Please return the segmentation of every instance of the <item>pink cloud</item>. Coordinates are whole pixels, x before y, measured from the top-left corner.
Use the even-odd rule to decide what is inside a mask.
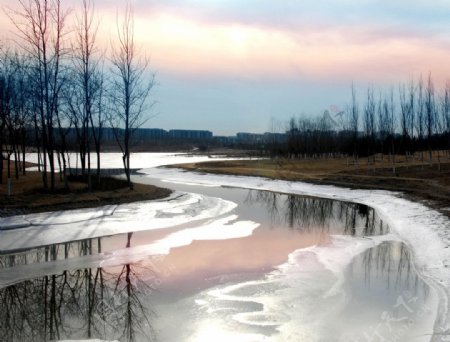
[[[228,77],[242,77],[258,79],[262,77],[285,78],[367,80],[393,82],[404,80],[421,73],[426,74],[431,71],[437,77],[443,78],[450,74],[446,59],[450,51],[450,43],[437,35],[431,35],[418,29],[412,30],[400,25],[360,25],[331,22],[325,22],[310,24],[298,24],[294,29],[280,26],[274,28],[267,25],[254,25],[229,21],[217,21],[199,19],[160,5],[145,6],[139,3],[135,6],[136,26],[136,37],[144,52],[150,56],[153,69],[174,73],[189,74],[210,74]],[[101,30],[97,39],[104,49],[110,45],[111,36],[115,35],[116,16],[119,12],[116,2],[104,0],[95,4],[101,21]],[[1,29],[13,28],[3,13],[0,17]]]

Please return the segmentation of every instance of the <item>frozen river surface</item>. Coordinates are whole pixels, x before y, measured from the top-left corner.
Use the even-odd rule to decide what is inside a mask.
[[[448,222],[436,213],[428,212],[413,220],[407,210],[410,204],[416,211],[422,209],[381,191],[367,194],[334,188],[291,184],[254,178],[204,176],[172,170],[145,169],[135,180],[171,188],[175,191],[169,199],[84,210],[38,214],[0,219],[0,304],[0,341],[30,341],[96,338],[106,340],[221,341],[445,341],[448,337],[448,278],[445,242],[433,228],[433,224],[448,230]],[[428,215],[430,230],[424,233],[422,221]],[[389,211],[390,206],[398,211],[396,221]],[[416,226],[403,227],[399,219],[404,223],[416,222]],[[429,249],[417,250],[420,242]],[[390,203],[383,207],[382,196]],[[407,227],[410,232],[409,238],[403,233]]]

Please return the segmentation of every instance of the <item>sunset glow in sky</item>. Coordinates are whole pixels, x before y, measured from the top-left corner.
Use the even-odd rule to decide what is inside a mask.
[[[443,84],[450,74],[450,4],[447,0],[323,0],[246,0],[166,0],[162,1],[134,0],[136,37],[143,51],[149,55],[152,69],[156,74],[158,85],[153,95],[158,104],[155,108],[156,116],[146,125],[152,127],[212,130],[216,134],[233,134],[239,131],[263,132],[268,130],[271,117],[283,121],[295,114],[305,113],[316,115],[333,105],[344,109],[349,100],[352,80],[361,90],[370,83],[382,87],[395,86],[431,72],[438,85]],[[115,32],[116,12],[124,8],[124,0],[94,0],[95,6],[101,25],[99,39],[104,46],[108,46],[110,38]],[[12,27],[3,13],[0,19],[3,40],[7,38]],[[63,2],[76,12],[82,1],[72,0]],[[0,4],[11,6],[15,0],[0,0]]]

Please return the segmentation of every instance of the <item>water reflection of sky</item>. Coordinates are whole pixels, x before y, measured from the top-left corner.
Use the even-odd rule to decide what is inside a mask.
[[[397,340],[428,340],[432,330],[434,318],[433,295],[430,288],[417,274],[411,261],[412,257],[406,245],[398,242],[385,242],[374,248],[370,249],[358,256],[346,271],[349,281],[348,292],[350,296],[348,305],[343,312],[342,319],[348,325],[352,327],[347,330],[347,336],[351,336],[355,339],[359,338],[386,339],[396,336]],[[365,310],[361,308],[362,302],[372,310]],[[375,324],[367,324],[367,322],[375,322]],[[355,329],[355,325],[360,327]]]
[[[381,341],[393,338],[398,341],[428,340],[433,327],[435,299],[428,286],[415,273],[405,245],[397,242],[385,242],[358,255],[341,274],[324,266],[319,260],[323,255],[324,250],[307,249],[295,255],[295,261],[260,278],[239,282],[235,281],[206,290],[187,300],[178,301],[176,305],[180,316],[188,318],[186,325],[192,328],[187,331],[179,331],[169,328],[172,324],[166,320],[163,330],[167,340],[206,341],[214,335],[209,334],[213,326],[217,335],[232,338],[237,341],[258,341],[267,339],[275,341],[297,340],[302,341]],[[336,289],[336,277],[345,276],[345,281]],[[332,258],[338,255],[329,250],[325,256]],[[172,305],[167,305],[164,312],[173,310]],[[191,301],[197,302],[197,307],[192,308]]]
[[[112,253],[120,249],[146,246],[186,228],[178,227],[164,231],[140,232],[53,245],[0,257],[2,278],[21,265],[40,265],[57,260],[64,263],[60,272],[43,271],[40,276],[0,289],[1,312],[0,341],[40,341],[44,339],[77,338],[99,338],[146,341],[156,337],[160,340],[207,340],[213,332],[222,331],[224,337],[240,340],[257,340],[268,337],[275,340],[304,337],[319,340],[349,334],[356,338],[365,338],[364,334],[394,311],[400,315],[406,313],[395,307],[400,296],[410,296],[404,300],[414,300],[407,309],[432,307],[429,287],[416,275],[406,246],[396,242],[382,242],[371,245],[371,240],[363,237],[387,234],[389,230],[372,209],[362,205],[314,198],[238,189],[208,188],[201,191],[238,203],[234,213],[242,220],[250,220],[261,224],[252,235],[240,238],[212,241],[198,241],[172,249],[167,256],[147,256],[138,262],[107,268],[92,267],[88,264],[70,264],[73,258]],[[429,322],[416,320],[410,330],[418,335]],[[342,269],[333,269],[333,260],[345,260],[349,264],[340,262]],[[340,277],[346,280],[330,295]],[[402,321],[392,321],[400,330]],[[349,238],[336,240],[341,234]]]

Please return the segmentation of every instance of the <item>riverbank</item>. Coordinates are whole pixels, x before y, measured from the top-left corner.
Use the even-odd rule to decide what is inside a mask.
[[[228,175],[255,176],[281,180],[309,182],[314,184],[333,185],[355,189],[370,189],[387,190],[404,193],[408,198],[422,203],[439,211],[449,217],[450,213],[450,160],[446,160],[440,164],[440,170],[438,164],[407,163],[399,157],[395,169],[395,175],[386,155],[382,160],[377,160],[375,164],[368,166],[362,159],[358,164],[352,163],[346,158],[320,159],[304,159],[300,160],[278,159],[224,161],[184,164],[176,167],[191,171]]]
[[[14,167],[12,171],[11,190],[11,196],[7,196],[6,175],[6,169],[4,170],[3,179],[3,184],[0,184],[0,217],[24,214],[73,209],[90,208],[113,204],[120,204],[141,201],[160,199],[168,196],[172,193],[170,190],[149,185],[139,184],[134,184],[134,189],[130,190],[125,181],[109,177],[101,177],[99,182],[92,181],[92,191],[89,191],[88,180],[86,177],[68,177],[68,190],[58,174],[56,176],[56,188],[54,192],[44,189],[42,185],[42,173],[35,171],[27,171],[25,175],[20,174],[19,179],[14,179]],[[91,179],[96,179],[95,175]]]

